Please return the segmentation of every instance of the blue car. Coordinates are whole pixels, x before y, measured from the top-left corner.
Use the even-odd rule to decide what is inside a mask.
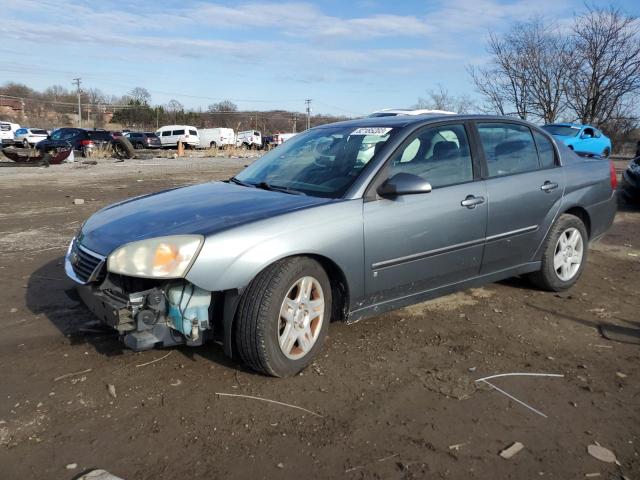
[[[609,156],[612,149],[611,140],[599,130],[591,126],[577,124],[564,123],[560,124],[552,124],[544,125],[542,128],[557,139],[561,141],[571,149],[577,152],[588,153],[605,157]]]

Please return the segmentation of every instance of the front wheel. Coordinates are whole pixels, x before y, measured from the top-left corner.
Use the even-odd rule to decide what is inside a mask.
[[[314,260],[306,257],[294,257],[279,261],[263,270],[251,283],[244,293],[239,305],[236,317],[235,339],[237,348],[243,361],[254,370],[277,377],[288,377],[296,374],[309,365],[322,347],[327,334],[332,302],[330,281],[322,266]]]
[[[531,280],[540,288],[551,291],[560,291],[568,289],[576,283],[582,272],[587,259],[588,237],[585,225],[578,217],[568,214],[562,214],[551,229],[544,244],[541,270],[530,275]]]
[[[25,139],[23,141],[23,147],[26,148],[30,148],[30,146],[29,142]]]
[[[610,154],[610,150],[607,146],[607,148],[605,148],[602,154],[602,157],[607,158],[608,158]]]

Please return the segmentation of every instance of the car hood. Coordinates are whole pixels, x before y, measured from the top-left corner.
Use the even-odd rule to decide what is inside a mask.
[[[169,235],[192,234],[210,235],[243,224],[296,210],[334,201],[329,199],[282,193],[220,182],[211,182],[202,184],[174,189],[131,199],[102,209],[89,218],[83,226],[79,240],[82,245],[98,254],[107,255],[122,245],[133,241]]]

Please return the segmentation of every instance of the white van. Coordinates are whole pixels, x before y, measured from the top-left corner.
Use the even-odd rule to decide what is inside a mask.
[[[186,146],[197,148],[200,144],[199,136],[196,127],[185,125],[169,125],[159,128],[155,133],[160,139],[162,147],[177,146],[179,140]]]
[[[262,148],[262,137],[260,131],[246,131],[238,132],[236,139],[236,146],[251,149],[258,149]]]
[[[235,143],[235,133],[233,129],[229,128],[208,128],[204,129],[199,129],[198,131],[202,148],[222,148],[236,144]]]
[[[5,145],[11,145],[15,143],[15,132],[20,129],[20,125],[18,124],[4,121],[0,121],[0,146]]]
[[[297,133],[277,133],[273,135],[271,144],[274,148],[275,147],[281,144],[297,135]]]

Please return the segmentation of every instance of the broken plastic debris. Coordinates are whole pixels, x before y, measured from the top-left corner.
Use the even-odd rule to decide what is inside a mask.
[[[125,480],[120,477],[118,477],[104,470],[100,469],[96,469],[89,472],[77,478],[77,480]]]
[[[118,397],[117,396],[115,386],[116,385],[110,384],[107,385],[108,393],[114,398]]]
[[[511,458],[521,451],[524,447],[525,446],[521,443],[519,442],[515,442],[507,448],[503,450],[500,452],[500,456],[505,459],[509,459]]]
[[[616,463],[616,457],[614,453],[610,450],[599,445],[593,444],[588,446],[587,450],[590,455],[595,458],[603,462],[610,463]]]

